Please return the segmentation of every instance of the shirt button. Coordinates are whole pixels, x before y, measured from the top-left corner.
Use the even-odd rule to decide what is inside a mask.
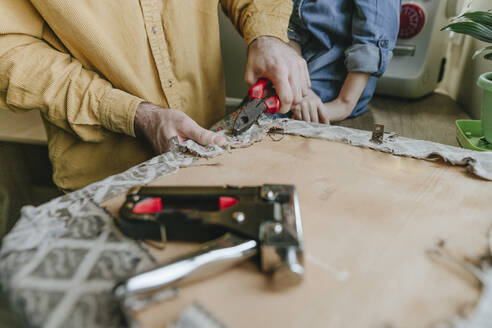
[[[168,84],[168,86],[171,88],[173,84],[171,79],[170,81],[169,79]]]
[[[153,26],[152,29],[152,31],[154,34],[157,33],[158,29],[156,26]]]

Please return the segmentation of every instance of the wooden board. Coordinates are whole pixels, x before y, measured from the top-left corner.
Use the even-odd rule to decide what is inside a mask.
[[[38,111],[34,110],[26,113],[15,113],[0,109],[0,141],[24,143],[30,144],[43,145],[47,144],[47,137],[42,120]]]
[[[178,173],[155,181],[154,185],[258,185],[266,183],[294,183],[298,191],[303,222],[306,251],[305,257],[306,277],[301,285],[281,292],[271,290],[266,277],[250,262],[208,280],[184,287],[177,298],[154,306],[140,312],[139,317],[146,327],[160,327],[175,319],[180,312],[194,301],[201,303],[229,327],[425,327],[454,318],[462,307],[472,305],[478,300],[479,290],[468,275],[431,260],[425,252],[441,239],[446,241],[447,248],[458,256],[476,257],[487,252],[487,232],[492,223],[492,183],[477,179],[460,168],[440,163],[401,157],[327,141],[288,136],[278,143],[267,139],[248,148],[240,149],[214,159],[198,161],[191,167],[181,169]],[[190,249],[189,245],[171,244],[163,251],[148,247],[159,260],[165,260]],[[124,199],[120,196],[104,204],[110,211],[115,212]]]

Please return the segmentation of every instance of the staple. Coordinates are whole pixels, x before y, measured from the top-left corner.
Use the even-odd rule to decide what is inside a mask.
[[[277,134],[275,133],[268,132],[270,133],[267,134],[270,139],[275,142],[278,142],[284,139],[285,137],[285,135],[280,135],[280,137],[273,137]]]
[[[278,142],[284,139],[285,138],[284,129],[282,125],[273,123],[269,130],[268,128],[267,134],[270,139],[275,142]],[[278,134],[282,135],[278,138],[273,137],[276,135]]]
[[[380,124],[375,124],[373,125],[372,136],[370,140],[370,141],[375,143],[380,144],[383,142],[384,134],[384,125]]]

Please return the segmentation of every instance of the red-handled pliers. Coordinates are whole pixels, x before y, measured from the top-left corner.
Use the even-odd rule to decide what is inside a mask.
[[[232,132],[235,136],[240,134],[249,129],[250,126],[257,121],[258,117],[264,112],[275,114],[279,111],[280,105],[280,100],[276,95],[272,83],[268,80],[263,78],[250,88],[246,97],[240,107],[246,106],[239,114],[235,120]]]

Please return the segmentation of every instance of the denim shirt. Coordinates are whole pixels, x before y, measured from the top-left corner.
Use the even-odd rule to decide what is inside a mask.
[[[311,79],[312,88],[324,102],[331,101],[337,98],[348,72],[364,72],[372,75],[351,116],[356,116],[367,110],[367,105],[374,93],[377,78],[383,74],[392,55],[392,50],[395,45],[399,28],[400,0],[294,0],[294,8],[290,21],[288,33],[289,39],[296,41],[301,45],[303,56],[307,61]]]

